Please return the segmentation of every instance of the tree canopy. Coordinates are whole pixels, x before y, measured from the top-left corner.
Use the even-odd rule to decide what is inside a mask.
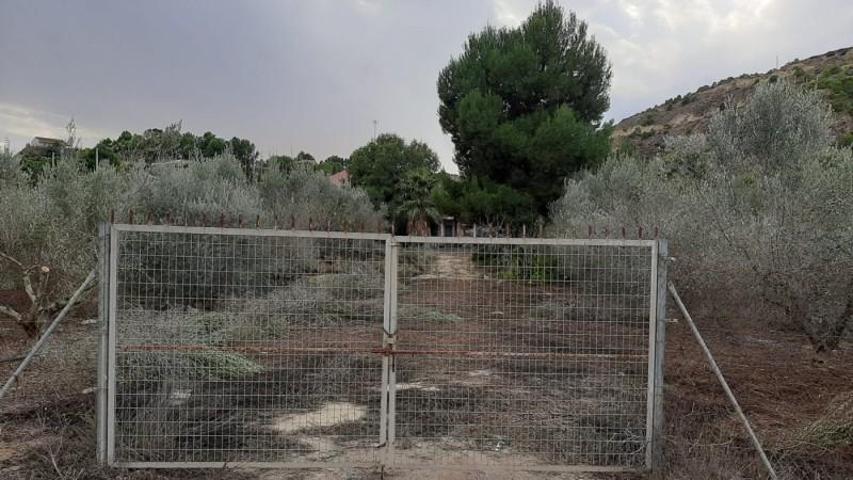
[[[362,188],[366,191],[375,205],[387,204],[390,215],[397,212],[402,200],[399,187],[408,173],[417,170],[434,173],[438,170],[439,162],[437,155],[424,143],[413,140],[407,143],[399,136],[392,134],[382,134],[366,145],[359,148],[352,153],[349,160],[349,168],[352,184]]]
[[[199,136],[189,132],[182,132],[181,122],[175,122],[162,129],[158,128],[147,129],[141,134],[124,131],[114,140],[110,138],[101,139],[93,148],[80,149],[79,156],[90,170],[96,167],[96,159],[101,163],[107,162],[112,165],[123,163],[141,162],[150,163],[165,160],[184,160],[215,157],[221,155],[230,149],[242,166],[247,178],[252,179],[259,155],[254,144],[249,140],[236,137],[227,140],[208,131]]]
[[[463,176],[479,176],[509,186],[533,198],[537,211],[546,214],[548,204],[561,194],[563,180],[568,174],[603,160],[609,152],[609,125],[601,126],[602,115],[609,107],[610,66],[603,49],[588,33],[587,24],[551,1],[539,5],[520,27],[513,29],[488,27],[481,32],[470,35],[462,55],[452,60],[441,72],[438,80],[439,116],[442,129],[451,135],[456,148],[455,160]]]
[[[432,190],[432,200],[435,206],[443,213],[454,217],[466,223],[475,223],[498,226],[508,222],[515,224],[532,224],[535,219],[533,205],[531,198],[505,185],[501,185],[484,178],[473,177],[462,180],[458,180],[445,173],[440,173],[436,187]]]
[[[348,168],[349,160],[336,155],[331,155],[318,164],[318,169],[327,175],[332,175]]]

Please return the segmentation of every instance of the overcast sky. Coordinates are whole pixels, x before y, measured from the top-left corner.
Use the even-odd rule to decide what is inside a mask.
[[[182,119],[184,130],[250,138],[263,154],[308,151],[320,160],[331,154],[346,156],[372,137],[375,119],[379,130],[425,141],[438,153],[444,166],[453,172],[453,145],[438,125],[436,78],[450,58],[459,54],[467,35],[488,25],[517,26],[535,6],[536,0],[428,0],[128,1],[0,0],[0,142],[7,138],[17,150],[33,136],[63,136],[68,118],[75,117],[85,146],[126,129],[138,132]],[[848,0],[565,0],[561,3],[577,12],[609,54],[614,73],[608,117],[618,120],[671,97],[719,79],[746,72],[763,72],[779,64],[853,44],[853,8]]]

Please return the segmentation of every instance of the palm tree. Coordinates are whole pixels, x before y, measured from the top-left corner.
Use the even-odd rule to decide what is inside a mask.
[[[401,201],[397,209],[397,214],[406,219],[407,225],[408,234],[425,236],[430,234],[430,222],[439,219],[439,213],[432,199],[432,191],[435,180],[433,174],[425,169],[418,169],[409,172],[405,175],[399,188]]]

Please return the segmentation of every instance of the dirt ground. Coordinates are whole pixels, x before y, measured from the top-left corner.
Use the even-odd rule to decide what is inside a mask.
[[[703,312],[695,316],[728,381],[785,479],[853,479],[853,442],[818,443],[806,434],[832,411],[832,406],[852,391],[853,346],[845,343],[839,351],[823,355],[814,354],[805,337],[796,332],[771,329]],[[83,478],[171,479],[176,478],[299,479],[376,479],[384,476],[379,471],[358,469],[291,471],[244,469],[221,471],[122,470],[106,469],[94,465],[94,325],[80,313],[66,322],[11,395],[0,402],[0,479]],[[666,451],[669,479],[763,478],[756,456],[686,325],[673,313],[667,332],[665,405],[667,432]],[[388,467],[384,478],[405,479],[639,479],[638,475],[578,474],[537,474],[504,470],[501,456],[470,450],[470,446],[453,444],[445,430],[419,431],[418,412],[434,412],[437,398],[468,394],[477,389],[526,389],[524,394],[510,400],[530,398],[531,385],[508,376],[504,364],[477,359],[451,364],[441,354],[399,367],[400,437],[413,436],[423,442],[402,450],[398,464],[441,455],[448,464],[463,464],[490,454],[491,469],[486,472]],[[468,282],[489,283],[470,263],[453,259],[437,260],[435,269],[417,280],[429,286],[402,293],[401,304],[425,307],[445,306],[444,317],[423,319],[412,314],[408,325],[413,333],[401,340],[401,347],[434,346],[458,350],[501,338],[496,329],[470,322],[466,325],[453,324],[460,319],[486,319],[504,328],[523,315],[507,306],[523,302],[532,305],[531,292],[517,288],[515,302],[501,282],[493,283],[494,292],[474,301],[465,298],[472,292]],[[312,432],[323,432],[346,425],[373,425],[376,406],[356,403],[366,393],[360,391],[349,398],[321,403],[304,413],[275,415],[269,421],[279,433],[293,434],[310,425]],[[0,358],[22,353],[30,343],[16,326],[4,321],[0,326]],[[507,465],[540,464],[543,460],[520,449]],[[316,451],[332,450],[324,436],[303,435]],[[490,397],[489,411],[501,411],[503,397]],[[367,339],[370,334],[362,328],[350,332],[354,337]],[[478,415],[470,403],[461,403],[466,415]],[[5,380],[16,363],[0,365]],[[550,297],[560,292],[538,292]],[[527,377],[533,370],[517,372]]]

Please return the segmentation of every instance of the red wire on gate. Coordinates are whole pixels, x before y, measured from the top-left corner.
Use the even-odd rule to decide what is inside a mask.
[[[240,346],[224,347],[214,347],[202,344],[140,344],[121,347],[120,352],[232,352],[266,354],[270,353],[289,354],[321,353],[342,354],[377,354],[385,356],[405,355],[410,356],[422,355],[456,357],[474,357],[551,358],[579,357],[588,358],[646,358],[646,353],[595,353],[573,352],[511,352],[472,350],[443,350],[401,349],[395,350],[389,347],[379,348],[315,347]]]

